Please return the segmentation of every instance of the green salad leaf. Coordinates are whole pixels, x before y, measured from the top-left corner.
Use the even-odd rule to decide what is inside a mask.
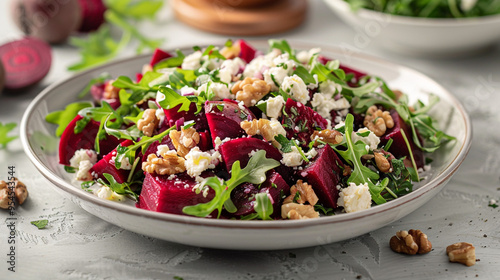
[[[43,219],[39,220],[31,221],[30,223],[35,226],[39,229],[44,229],[48,224],[48,220],[46,219]]]
[[[57,137],[61,136],[66,128],[69,124],[78,114],[82,109],[92,107],[92,103],[83,101],[79,102],[72,103],[66,106],[64,110],[55,111],[48,114],[45,118],[47,122],[58,125],[55,133]]]

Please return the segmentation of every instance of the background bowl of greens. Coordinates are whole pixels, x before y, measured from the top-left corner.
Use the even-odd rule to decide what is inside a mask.
[[[494,0],[421,0],[413,1],[391,0],[324,0],[327,4],[341,19],[355,30],[354,39],[355,48],[362,49],[370,47],[371,43],[389,50],[407,54],[422,56],[455,56],[471,54],[489,48],[500,41],[500,1]]]

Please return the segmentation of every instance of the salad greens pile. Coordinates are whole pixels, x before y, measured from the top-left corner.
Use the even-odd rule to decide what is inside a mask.
[[[429,18],[453,18],[476,17],[500,14],[500,1],[496,0],[343,0],[349,3],[353,10],[357,10],[363,8],[394,15]]]

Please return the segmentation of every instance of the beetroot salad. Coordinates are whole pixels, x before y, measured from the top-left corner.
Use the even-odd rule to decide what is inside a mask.
[[[82,188],[103,199],[118,201],[134,200],[137,207],[151,211],[210,218],[252,220],[303,219],[365,210],[407,194],[430,167],[432,153],[444,143],[455,139],[439,130],[437,123],[428,115],[428,111],[440,99],[431,94],[426,102],[408,103],[408,97],[401,91],[392,89],[381,78],[344,66],[337,60],[323,56],[319,48],[296,51],[284,40],[270,40],[267,53],[257,50],[243,40],[229,41],[223,46],[194,47],[191,53],[156,51],[151,60],[135,77],[103,75],[92,80],[80,96],[90,93],[92,100],[69,104],[64,110],[50,113],[45,120],[58,125],[56,133],[60,137],[59,160],[67,172],[75,173],[75,179],[81,181]]]

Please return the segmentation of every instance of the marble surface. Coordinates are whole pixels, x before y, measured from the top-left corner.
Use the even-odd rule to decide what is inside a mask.
[[[15,272],[8,271],[10,249],[7,211],[0,211],[0,278],[12,279],[172,279],[179,277],[186,279],[440,279],[462,279],[466,278],[497,279],[500,271],[500,209],[488,207],[490,199],[500,200],[500,133],[498,129],[500,122],[500,73],[497,66],[500,61],[500,45],[468,57],[445,59],[408,57],[386,52],[373,46],[370,35],[361,30],[352,30],[335,17],[321,1],[310,1],[310,8],[307,21],[300,27],[292,31],[274,36],[288,39],[340,46],[349,52],[364,52],[416,69],[437,80],[461,100],[472,118],[474,138],[470,153],[459,171],[442,192],[421,208],[399,221],[363,236],[337,243],[295,250],[246,252],[196,248],[153,239],[118,228],[89,214],[55,192],[49,182],[40,175],[24,154],[20,140],[16,140],[0,151],[0,178],[7,179],[9,166],[15,167],[16,174],[28,187],[30,194],[27,202],[15,210]],[[29,103],[46,85],[72,75],[64,69],[77,60],[75,48],[64,44],[53,47],[53,65],[49,74],[40,84],[22,92],[0,94],[0,122],[18,122]],[[158,25],[143,24],[139,27],[153,36],[166,38],[165,48],[186,44],[205,43],[226,37],[195,30],[177,21],[167,7],[162,11]],[[392,252],[387,243],[397,230],[422,229],[433,243],[433,251],[423,256],[406,256]],[[448,262],[445,247],[460,240],[475,244],[478,263],[471,267]],[[10,21],[7,7],[8,1],[0,1],[0,44],[21,37]],[[29,222],[37,219],[49,219],[49,227],[40,231]],[[122,56],[134,54],[131,47]]]

